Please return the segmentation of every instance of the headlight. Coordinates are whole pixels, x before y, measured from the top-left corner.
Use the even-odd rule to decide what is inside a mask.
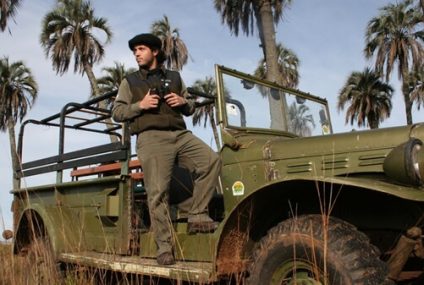
[[[410,185],[419,186],[423,185],[421,170],[421,163],[419,159],[422,145],[422,141],[415,138],[413,138],[408,141],[398,146],[392,150],[386,158],[384,162],[383,167],[385,174],[391,178],[401,183]]]

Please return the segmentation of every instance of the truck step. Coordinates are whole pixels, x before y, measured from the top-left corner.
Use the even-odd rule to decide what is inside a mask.
[[[147,276],[151,276],[179,280],[203,283],[208,283],[214,281],[213,264],[209,262],[177,261],[175,265],[167,266],[158,265],[155,258],[143,258],[136,256],[126,256],[115,254],[109,254],[93,252],[89,251],[90,252],[66,253],[61,253],[58,257],[60,261],[67,263],[76,264],[84,266],[90,266],[118,272],[136,274]]]

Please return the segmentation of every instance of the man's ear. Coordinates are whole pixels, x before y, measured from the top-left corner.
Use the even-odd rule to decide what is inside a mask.
[[[155,58],[156,56],[157,58],[158,53],[159,55],[159,50],[158,49],[154,49],[153,51],[152,49],[152,52]]]

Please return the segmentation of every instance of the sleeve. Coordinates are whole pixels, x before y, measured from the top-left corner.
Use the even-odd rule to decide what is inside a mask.
[[[121,122],[129,120],[141,114],[143,110],[139,106],[139,102],[132,103],[132,94],[127,80],[123,79],[120,85],[117,96],[114,102],[112,110],[112,118],[117,122]]]
[[[183,115],[188,116],[192,115],[195,111],[195,101],[191,99],[188,99],[189,94],[185,85],[185,84],[181,78],[181,96],[182,96],[186,99],[187,103],[183,106],[182,107],[181,111]]]

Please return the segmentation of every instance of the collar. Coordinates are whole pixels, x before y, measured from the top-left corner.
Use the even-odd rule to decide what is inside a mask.
[[[146,77],[154,75],[165,75],[165,72],[166,70],[164,66],[161,66],[155,69],[151,70],[144,69],[140,67],[139,70],[142,76],[146,78]]]

